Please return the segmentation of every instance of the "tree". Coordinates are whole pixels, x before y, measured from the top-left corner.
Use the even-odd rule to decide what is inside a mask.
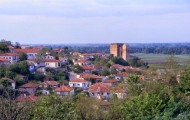
[[[16,50],[17,49],[21,49],[21,46],[19,42],[16,42],[15,45]]]
[[[27,59],[27,54],[23,53],[19,53],[19,57],[20,61],[28,60]]]
[[[75,107],[73,102],[72,99],[66,97],[62,98],[54,94],[50,94],[52,95],[44,96],[40,99],[37,102],[31,111],[31,119],[38,120],[36,119],[45,120],[73,120],[77,119],[78,116],[75,111]]]
[[[127,66],[129,65],[128,62],[123,59],[124,58],[118,57],[113,57],[112,62],[113,60],[113,63],[122,65]]]
[[[9,50],[8,45],[4,42],[0,41],[0,53],[4,53],[9,52]]]
[[[181,76],[180,81],[178,88],[179,91],[183,93],[184,93],[189,96],[190,94],[190,68],[188,68],[184,71],[186,72]]]
[[[143,89],[143,85],[139,78],[136,74],[132,74],[127,78],[127,82],[128,88],[127,86],[128,90],[128,94],[132,96],[139,95],[142,93]]]

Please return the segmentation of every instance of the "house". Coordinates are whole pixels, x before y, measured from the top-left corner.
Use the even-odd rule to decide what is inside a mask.
[[[102,82],[102,83],[107,85],[110,86],[116,86],[118,82],[116,79],[107,79]]]
[[[115,86],[117,87],[113,87],[112,90],[112,94],[117,96],[117,98],[122,99],[124,99],[126,97],[127,93],[127,88],[124,86]]]
[[[124,70],[125,66],[117,64],[113,64],[110,68],[112,69],[116,69],[114,70],[120,71]]]
[[[96,98],[103,100],[106,100],[110,98],[111,96],[110,91],[111,93],[111,87],[108,85],[101,83],[98,83],[94,84],[90,86],[89,87],[88,91],[90,96]]]
[[[5,59],[10,60],[11,65],[13,63],[17,63],[19,60],[19,55],[15,53],[2,53],[4,54],[0,54],[0,58],[4,58]]]
[[[81,56],[81,53],[77,52],[73,52],[72,54],[73,56],[77,56],[77,57]]]
[[[30,60],[36,60],[37,58],[37,53],[40,51],[37,49],[25,48],[27,49],[15,49],[15,52],[18,53],[25,53],[27,55],[27,59]]]
[[[44,57],[44,59],[55,59],[55,57],[51,55],[51,54],[47,52]]]
[[[84,71],[84,73],[90,73],[95,69],[91,66],[82,66],[82,67]]]
[[[85,80],[81,79],[74,79],[69,81],[69,86],[74,88],[78,88],[87,89],[89,86],[89,82]]]
[[[10,60],[8,60],[4,58],[0,58],[0,65],[9,65],[10,64]]]
[[[74,65],[78,65],[77,64],[81,66],[86,66],[91,64],[91,62],[87,60],[73,60]]]
[[[97,83],[98,81],[101,82],[104,77],[103,76],[99,76],[94,74],[85,73],[81,73],[83,74],[77,75],[77,78],[86,79],[94,79]]]
[[[37,96],[29,95],[30,96],[20,97],[16,98],[16,102],[35,102],[39,99],[38,98]]]
[[[69,96],[74,95],[74,89],[70,87],[63,85],[57,88],[55,88],[55,93],[62,96]]]
[[[120,80],[125,79],[129,77],[129,74],[125,72],[121,72],[115,75],[115,79]]]
[[[59,58],[60,63],[65,63],[69,62],[69,59],[68,58],[60,57]]]
[[[56,68],[60,67],[59,66],[59,60],[53,59],[46,59],[42,61],[44,63],[45,67]]]
[[[90,54],[81,54],[80,57],[85,60],[87,60],[94,59],[94,55]]]
[[[26,92],[30,94],[31,95],[35,95],[39,86],[39,84],[28,82],[30,83],[27,83],[19,87],[18,90],[20,92]]]
[[[54,90],[61,85],[60,84],[60,83],[56,81],[46,81],[42,82],[39,86],[39,87],[41,90],[43,94],[50,94],[50,90]]]
[[[43,89],[51,88],[53,90],[61,85],[60,84],[58,81],[45,81],[43,82],[38,86]]]
[[[48,48],[47,46],[36,46],[34,47],[33,48],[33,49],[37,49],[40,50]]]

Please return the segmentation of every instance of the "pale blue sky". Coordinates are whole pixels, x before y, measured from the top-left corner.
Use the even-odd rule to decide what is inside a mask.
[[[138,43],[178,42],[190,42],[190,0],[0,0],[0,39],[5,39],[26,44],[27,43],[47,43],[51,44],[68,43],[110,43],[115,42]]]

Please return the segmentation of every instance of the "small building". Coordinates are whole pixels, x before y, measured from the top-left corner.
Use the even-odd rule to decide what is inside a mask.
[[[69,96],[74,95],[74,89],[70,87],[63,85],[55,89],[55,93],[61,96]]]
[[[118,82],[116,79],[107,79],[103,81],[103,84],[105,84],[109,86],[116,86]]]
[[[78,88],[87,89],[89,86],[89,82],[85,80],[81,79],[74,79],[69,81],[69,86],[74,88]]]
[[[0,65],[9,65],[11,63],[10,60],[8,60],[4,58],[0,58]]]
[[[59,66],[59,60],[51,59],[46,59],[42,61],[44,63],[45,67],[56,68],[60,67]]]
[[[61,85],[60,84],[60,83],[56,81],[45,81],[43,82],[38,86],[43,89],[51,88],[53,90]]]
[[[38,98],[37,96],[29,95],[30,96],[20,97],[16,98],[16,102],[35,102],[39,99]]]
[[[90,73],[95,69],[91,66],[82,66],[82,67],[84,71],[84,73]]]
[[[26,92],[30,94],[31,95],[35,95],[39,86],[39,84],[33,83],[29,82],[31,83],[27,83],[19,87],[18,91],[21,92]]]
[[[15,52],[18,53],[25,53],[27,55],[27,59],[30,60],[36,60],[37,59],[37,55],[39,51],[40,50],[36,49],[27,48],[25,49],[15,49]]]
[[[129,74],[125,72],[121,72],[115,75],[115,79],[120,80],[125,79],[129,77]]]
[[[2,53],[4,54],[0,54],[0,58],[4,58],[5,59],[10,60],[11,65],[13,63],[17,63],[19,60],[19,55],[15,53]]]
[[[103,100],[106,100],[110,98],[111,96],[110,91],[111,93],[110,89],[111,91],[111,87],[108,85],[101,83],[98,83],[94,84],[90,86],[89,87],[88,91],[90,96],[93,97]]]

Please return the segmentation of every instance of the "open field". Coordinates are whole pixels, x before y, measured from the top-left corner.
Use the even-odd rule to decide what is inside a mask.
[[[165,60],[171,55],[159,54],[150,54],[138,53],[134,53],[136,54],[132,54],[130,55],[138,57],[140,58],[144,61],[149,63],[150,64],[161,64],[167,61]],[[186,64],[190,63],[190,55],[175,55],[175,59],[178,63],[183,65]]]

